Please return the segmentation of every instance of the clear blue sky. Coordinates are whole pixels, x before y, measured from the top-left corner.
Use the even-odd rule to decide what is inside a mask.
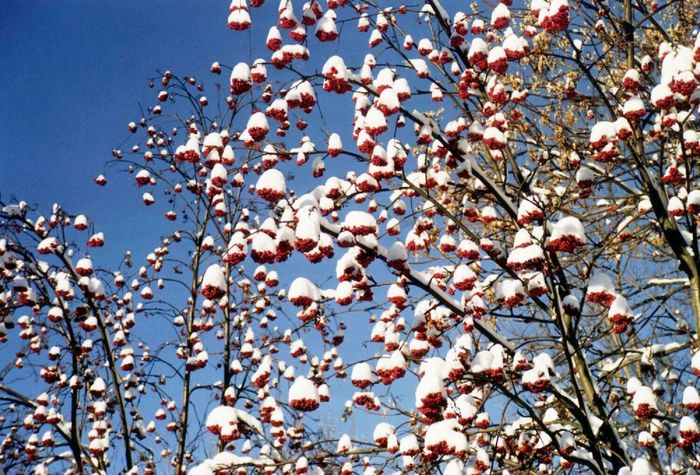
[[[98,221],[112,243],[121,243],[138,228],[139,221],[131,218],[135,210],[142,212],[143,207],[134,206],[139,196],[129,178],[112,172],[106,191],[94,185],[92,179],[102,172],[111,150],[129,134],[125,124],[138,117],[138,101],[151,100],[153,92],[146,89],[147,78],[155,76],[157,70],[172,69],[183,74],[206,74],[213,59],[228,60],[247,37],[231,33],[226,26],[228,2],[158,1],[80,2],[3,1],[0,17],[0,82],[2,86],[0,97],[0,194],[6,201],[11,195],[39,205],[46,212],[54,201],[60,201],[68,210],[109,218]]]

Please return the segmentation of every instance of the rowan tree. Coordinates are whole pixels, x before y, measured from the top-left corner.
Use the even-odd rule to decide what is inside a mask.
[[[143,264],[134,265],[129,254],[117,269],[99,269],[82,245],[101,246],[105,240],[91,221],[55,206],[47,219],[25,203],[4,204],[0,240],[2,339],[20,349],[0,384],[2,465],[16,473],[97,472],[224,474],[267,473],[621,473],[693,473],[700,464],[697,412],[700,408],[700,263],[698,243],[700,135],[695,111],[700,103],[700,43],[697,0],[667,2],[543,0],[455,5],[437,0],[402,4],[344,0],[271,2],[232,0],[227,21],[232,33],[255,61],[236,52],[211,64],[211,79],[165,72],[150,82],[152,105],[127,127],[132,134],[116,148],[104,173],[129,172],[166,233]],[[29,372],[41,378],[30,393],[21,383]],[[153,332],[154,321],[171,332]]]

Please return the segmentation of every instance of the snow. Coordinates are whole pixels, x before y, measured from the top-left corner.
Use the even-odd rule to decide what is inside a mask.
[[[600,272],[596,272],[590,277],[587,290],[587,297],[591,294],[602,294],[609,295],[611,301],[613,296],[615,287],[611,279],[607,274]]]
[[[679,423],[679,431],[683,437],[683,433],[685,432],[693,434],[698,434],[699,431],[697,422],[691,417],[687,416],[683,416]]]
[[[521,37],[514,34],[511,34],[504,39],[502,46],[509,58],[516,59],[520,57],[525,54],[529,47],[527,40]],[[519,92],[518,95],[514,93],[517,99],[519,94],[523,94]]]
[[[510,12],[507,6],[502,3],[498,3],[491,13],[491,27],[494,28],[501,29],[508,25],[511,17]]]
[[[419,54],[423,55],[427,55],[431,53],[433,50],[433,46],[431,40],[427,38],[421,38],[418,43],[417,47]]]
[[[463,264],[459,264],[455,269],[453,276],[453,283],[457,289],[462,290],[471,290],[473,287],[477,279],[477,276],[474,272],[469,266]]]
[[[396,93],[399,100],[403,102],[411,97],[411,89],[408,80],[405,78],[399,78],[394,81],[393,85],[393,89]]]
[[[203,146],[204,150],[213,149],[217,149],[222,152],[224,146],[222,138],[220,133],[216,132],[213,132],[206,135],[203,140]]]
[[[512,250],[508,257],[507,262],[508,267],[517,270],[540,268],[544,260],[544,253],[541,247],[537,244],[532,243],[524,247],[518,247]]]
[[[473,241],[469,239],[465,239],[460,242],[458,246],[457,251],[458,256],[467,259],[474,260],[478,260],[480,255],[480,250],[477,244]]]
[[[362,235],[373,234],[377,233],[377,227],[375,218],[371,214],[357,210],[348,212],[343,223],[343,228],[356,234]]]
[[[679,216],[685,214],[685,208],[683,203],[677,196],[673,196],[669,199],[667,207],[668,211],[671,216]]]
[[[510,307],[516,305],[524,299],[525,293],[523,285],[521,281],[516,279],[503,279],[498,282],[496,290],[496,297]]]
[[[612,321],[621,318],[632,318],[632,312],[625,297],[619,294],[616,294],[609,308],[608,313],[608,319]]]
[[[366,132],[370,135],[376,135],[380,134],[388,129],[386,118],[384,114],[381,110],[375,107],[371,107],[367,113],[365,117],[364,127]]]
[[[647,411],[646,407],[654,412],[658,411],[656,396],[651,388],[641,385],[635,391],[632,400],[632,405],[635,412],[639,413],[641,411]],[[642,418],[648,417],[647,415]]]
[[[215,434],[219,434],[225,427],[235,425],[238,421],[237,413],[233,407],[222,405],[220,405],[211,410],[207,417],[205,424],[210,431]]]
[[[107,387],[105,382],[102,378],[98,377],[97,377],[90,386],[89,390],[91,394],[96,395],[100,395],[104,393]]]
[[[494,345],[488,350],[482,350],[476,353],[471,365],[471,371],[475,373],[484,373],[503,368],[503,348],[498,345]]]
[[[342,151],[343,147],[342,141],[340,135],[336,133],[332,133],[328,139],[328,151],[329,155],[334,156],[338,155]]]
[[[634,69],[629,69],[625,74],[622,82],[626,82],[634,84],[639,84],[640,80],[640,75],[638,70]]]
[[[348,305],[353,302],[354,292],[353,284],[349,281],[343,281],[339,282],[333,297],[338,305]]]
[[[495,150],[501,149],[505,147],[506,142],[506,138],[504,133],[495,127],[487,127],[483,135],[483,141],[488,145],[490,149]]]
[[[689,72],[693,70],[694,61],[692,49],[685,46],[679,45],[667,53],[663,59],[661,67],[661,84],[670,84],[678,74],[688,71]]]
[[[47,237],[42,240],[37,246],[37,251],[41,254],[48,254],[57,251],[59,251],[61,247],[55,237]]]
[[[474,57],[485,57],[488,52],[488,46],[484,40],[479,37],[475,37],[471,42],[470,47],[468,52],[468,56],[472,62]]]
[[[427,372],[427,370],[417,386],[415,391],[416,407],[420,407],[424,405],[430,405],[435,398],[439,398],[441,400],[445,400],[447,395],[445,387],[443,383],[441,375],[437,372]]]
[[[696,375],[700,375],[700,351],[696,351],[693,355],[691,361],[691,366],[693,371]]]
[[[657,108],[662,109],[669,109],[673,104],[674,99],[674,95],[672,91],[668,85],[664,84],[661,84],[654,87],[651,92],[651,101]]]
[[[417,438],[414,433],[409,433],[400,439],[399,444],[399,451],[402,455],[406,456],[410,456],[417,455],[420,450],[420,446]]]
[[[683,390],[683,395],[682,402],[685,407],[692,410],[696,410],[700,409],[700,396],[697,389],[693,386],[688,386]]]
[[[209,464],[212,470],[216,473],[229,467],[252,465],[261,465],[262,463],[261,459],[256,459],[246,456],[240,456],[229,452],[225,451],[217,454],[210,460]]]
[[[220,163],[216,163],[213,167],[210,173],[210,177],[212,182],[215,186],[222,187],[227,183],[227,171],[225,167]]]
[[[389,436],[394,434],[395,430],[394,426],[386,422],[379,422],[375,427],[373,434],[373,438],[378,445],[385,445],[387,440]]]
[[[503,47],[499,46],[494,46],[489,52],[487,57],[487,61],[490,68],[497,72],[504,72],[506,68],[500,65],[505,64],[507,68],[507,55]]]
[[[299,375],[289,389],[288,399],[292,407],[298,410],[307,411],[314,410],[319,407],[320,399],[316,385],[311,380]]]
[[[631,117],[639,117],[645,113],[645,107],[643,101],[637,96],[633,96],[626,101],[623,107],[623,115],[629,119],[631,115]]]
[[[610,141],[615,140],[617,135],[615,124],[613,122],[605,121],[600,121],[592,126],[589,141],[591,145],[594,149],[600,149]]]
[[[428,65],[425,60],[418,58],[414,59],[409,59],[410,66],[415,70],[416,74],[419,78],[424,78],[428,76],[429,72]]]
[[[376,368],[376,372],[383,378],[388,378],[393,379],[397,377],[402,376],[405,371],[406,361],[402,353],[397,350],[388,355],[384,355],[377,361]]]
[[[303,277],[297,277],[290,286],[288,294],[288,298],[294,305],[301,306],[306,306],[310,305],[312,301],[319,301],[321,298],[320,290],[310,281]]]
[[[269,127],[267,119],[264,113],[258,111],[252,114],[249,118],[247,122],[247,128],[249,132],[257,141],[261,139],[256,137],[264,130],[263,136],[269,131]],[[258,131],[256,135],[253,131]]]
[[[592,185],[595,181],[596,176],[594,171],[589,168],[585,166],[583,166],[577,170],[575,177],[577,183],[579,187],[588,187]]]
[[[447,419],[429,425],[426,431],[425,440],[425,446],[430,455],[437,456],[447,454],[463,455],[467,450],[468,446],[466,436],[460,430],[458,423],[453,419]]]
[[[88,221],[86,216],[81,214],[81,215],[76,216],[73,223],[74,228],[78,230],[82,230],[87,229],[88,225]]]
[[[624,467],[619,470],[617,475],[651,475],[655,473],[650,463],[647,459],[639,457],[633,462],[632,467]]]
[[[385,115],[388,116],[392,115],[396,113],[400,110],[400,102],[398,92],[394,87],[388,87],[383,89],[379,96],[377,104],[378,109]]]
[[[295,230],[295,247],[302,252],[308,252],[317,244],[320,238],[320,217],[318,211],[310,206],[304,206],[294,214],[298,220]]]
[[[390,264],[399,262],[404,263],[408,260],[408,254],[404,245],[400,242],[395,242],[389,249],[387,253],[387,259]]]
[[[569,236],[575,240],[582,243],[585,242],[585,233],[583,225],[578,218],[572,216],[568,216],[559,220],[553,227],[551,234],[550,240],[557,240]]]
[[[243,424],[254,431],[261,436],[264,435],[262,426],[259,420],[253,416],[246,412],[238,408],[234,408],[234,409],[238,422]]]
[[[352,374],[351,379],[354,385],[363,389],[376,381],[376,377],[374,375],[371,366],[365,362],[361,362],[353,366]]]
[[[209,298],[214,298],[223,295],[223,294],[227,287],[227,283],[223,269],[217,264],[211,264],[206,270],[202,282],[201,288],[202,294]]]
[[[541,218],[543,215],[542,211],[536,202],[532,197],[529,197],[520,201],[517,212],[517,219],[520,224],[527,224],[533,221],[533,220]]]
[[[281,171],[273,168],[265,171],[258,179],[256,186],[256,191],[258,195],[269,201],[274,202],[279,201],[286,193],[286,181],[284,176]]]

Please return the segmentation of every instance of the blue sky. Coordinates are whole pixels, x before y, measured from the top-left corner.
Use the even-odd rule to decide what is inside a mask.
[[[103,172],[105,162],[110,159],[110,151],[128,135],[126,124],[138,116],[138,102],[149,98],[151,91],[146,88],[147,78],[156,76],[156,70],[169,68],[191,74],[207,72],[213,58],[231,55],[242,38],[229,32],[226,27],[227,4],[223,2],[176,2],[158,1],[90,2],[86,1],[54,2],[15,1],[3,2],[3,13],[0,17],[0,81],[4,87],[0,99],[0,143],[2,170],[0,174],[0,194],[6,201],[11,195],[39,205],[44,210],[58,200],[68,209],[109,218],[98,221],[112,243],[121,243],[137,229],[138,220],[126,219],[143,208],[126,205],[137,199],[132,182],[116,173],[108,175],[110,182],[104,191],[91,182],[95,176]]]

